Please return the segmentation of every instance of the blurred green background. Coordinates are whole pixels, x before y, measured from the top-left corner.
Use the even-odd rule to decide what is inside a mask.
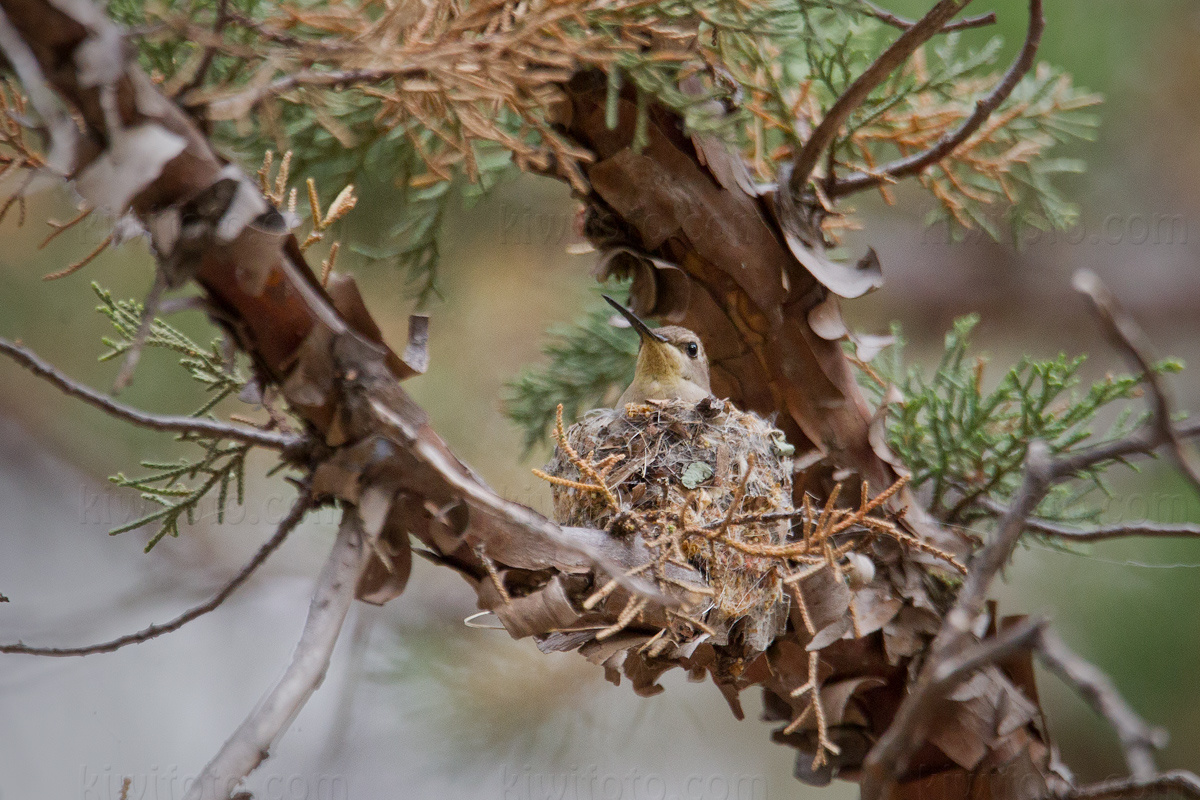
[[[449,572],[418,563],[408,593],[385,609],[357,608],[328,680],[252,784],[263,797],[379,797],[390,791],[416,797],[645,797],[681,798],[855,796],[851,785],[809,790],[791,780],[791,753],[770,743],[752,692],[745,699],[751,719],[736,723],[715,689],[668,675],[664,694],[646,701],[604,681],[599,670],[574,655],[542,656],[531,643],[461,624],[473,610],[472,592]],[[864,227],[846,245],[878,249],[888,283],[876,294],[844,306],[857,329],[878,334],[898,320],[910,341],[909,362],[930,364],[952,319],[975,310],[983,316],[976,340],[995,378],[1022,354],[1090,353],[1089,377],[1124,367],[1099,337],[1069,281],[1080,266],[1095,269],[1147,328],[1160,351],[1200,365],[1200,92],[1200,5],[1191,0],[1052,0],[1042,55],[1106,97],[1099,142],[1077,149],[1090,169],[1066,188],[1083,209],[1077,230],[1031,238],[1019,249],[971,236],[961,243],[921,224],[930,202],[920,191],[901,191],[894,207],[867,196],[853,199]],[[282,481],[260,478],[268,462],[260,458],[245,510],[224,527],[207,514],[191,529],[143,556],[146,532],[107,537],[106,530],[130,518],[137,500],[108,489],[106,475],[138,472],[138,460],[183,454],[175,442],[128,427],[64,398],[10,363],[0,363],[0,589],[13,602],[0,606],[0,639],[52,644],[85,643],[165,619],[208,595],[266,538],[291,496]],[[113,655],[63,662],[0,658],[0,743],[0,797],[116,797],[122,775],[167,797],[202,766],[282,667],[300,630],[308,592],[335,523],[328,513],[306,525],[242,592],[217,612],[170,637]],[[506,496],[548,512],[549,492],[530,474],[547,450],[521,460],[521,434],[501,415],[502,386],[537,355],[547,325],[573,320],[592,293],[591,256],[568,255],[576,206],[563,186],[545,179],[519,178],[447,221],[442,244],[444,301],[432,304],[431,370],[408,384],[455,450]],[[1072,646],[1108,671],[1135,708],[1173,734],[1160,766],[1200,769],[1200,542],[1130,541],[1071,555],[1032,545],[1019,553],[999,594],[1004,612],[1049,614]],[[39,250],[47,217],[68,220],[73,210],[65,193],[49,191],[31,201],[23,228],[11,213],[0,227],[0,335],[21,339],[74,377],[107,389],[117,365],[96,363],[110,324],[94,311],[93,280],[122,297],[142,297],[151,283],[151,261],[140,241],[103,254],[80,274],[49,284],[39,279],[88,253],[107,231],[93,222]],[[1041,676],[1048,719],[1067,763],[1084,779],[1106,778],[1123,770],[1113,734],[1052,677]],[[1167,469],[1153,465],[1120,478],[1105,515],[1111,520],[1200,521],[1200,500]],[[167,355],[150,352],[122,400],[157,412],[188,412],[202,399]],[[390,341],[401,343],[410,310],[401,275],[342,255],[339,266],[353,272]],[[1026,3],[978,1],[971,13],[997,9],[1001,25],[973,36],[1005,35],[1012,54],[1025,28]],[[351,226],[392,225],[395,211],[366,203],[351,214]],[[1194,368],[1173,380],[1179,404],[1196,409],[1200,372]],[[215,335],[198,313],[185,312],[173,320],[202,342]],[[926,1],[885,2],[900,14],[919,15]]]

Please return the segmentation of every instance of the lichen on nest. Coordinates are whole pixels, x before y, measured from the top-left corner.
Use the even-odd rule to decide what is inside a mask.
[[[649,404],[591,411],[566,431],[565,438],[573,450],[606,471],[602,481],[612,494],[594,490],[595,481],[581,471],[579,463],[561,445],[544,473],[552,479],[555,514],[560,523],[608,530],[613,536],[642,536],[660,558],[691,566],[704,575],[713,595],[696,599],[687,614],[709,628],[713,645],[740,644],[747,656],[764,650],[786,626],[789,600],[783,586],[779,559],[755,555],[735,545],[783,545],[787,540],[792,509],[792,450],[782,432],[755,414],[740,411],[728,403],[710,398],[695,404],[678,401],[654,401]],[[742,518],[771,513],[768,519],[730,524],[735,516]],[[710,529],[718,536],[678,535],[693,529]]]
[[[875,496],[863,480],[856,509],[837,483],[820,502],[807,493],[800,508],[792,507],[791,450],[781,433],[764,420],[709,397],[699,403],[659,402],[593,411],[566,431],[558,408],[555,458],[537,474],[552,484],[556,516],[563,525],[602,530],[626,551],[623,575],[602,569],[550,580],[511,597],[505,575],[492,571],[491,607],[514,636],[533,635],[544,651],[578,650],[617,683],[624,674],[641,695],[659,692],[658,676],[677,665],[697,678],[708,672],[740,718],[739,690],[761,683],[771,701],[769,719],[788,721],[778,734],[802,750],[797,770],[833,769],[831,760],[862,733],[847,716],[847,698],[880,685],[877,679],[863,680],[861,654],[849,641],[880,636],[887,663],[897,665],[919,653],[940,613],[924,587],[933,570],[967,572],[961,561],[905,528],[904,518],[886,507],[908,482],[903,476]]]

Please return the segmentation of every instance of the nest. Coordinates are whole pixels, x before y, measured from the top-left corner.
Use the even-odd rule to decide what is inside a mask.
[[[564,431],[559,407],[556,456],[538,475],[552,484],[556,517],[563,525],[603,530],[625,571],[537,575],[522,587],[516,575],[489,565],[490,577],[480,582],[484,607],[493,609],[514,637],[532,635],[545,651],[578,650],[617,684],[623,674],[641,695],[662,691],[657,678],[672,667],[683,667],[696,679],[709,673],[740,719],[739,691],[756,683],[764,686],[768,720],[787,722],[776,737],[798,748],[797,775],[822,786],[837,769],[856,766],[863,750],[865,717],[849,699],[885,684],[876,667],[909,663],[936,629],[943,613],[931,588],[947,570],[967,571],[955,556],[912,532],[886,506],[907,481],[902,477],[873,497],[865,480],[855,509],[838,483],[817,506],[807,494],[800,509],[792,507],[792,449],[781,432],[760,417],[709,397],[699,403],[659,402],[593,411]],[[881,655],[864,661],[860,643],[873,634]]]
[[[641,537],[654,554],[663,574],[667,565],[695,569],[708,590],[684,593],[686,605],[669,629],[674,640],[686,640],[702,630],[714,645],[737,647],[745,658],[765,650],[786,625],[789,604],[777,558],[753,554],[767,546],[786,543],[792,512],[792,450],[783,433],[758,416],[710,398],[696,404],[674,401],[592,411],[565,432],[566,449],[561,444],[544,474],[552,481],[555,516],[561,524],[608,530],[612,536]]]

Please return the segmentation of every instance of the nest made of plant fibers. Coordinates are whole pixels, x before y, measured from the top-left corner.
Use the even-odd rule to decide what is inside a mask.
[[[545,472],[552,478],[555,516],[561,524],[608,530],[612,536],[641,536],[661,560],[687,564],[702,573],[713,594],[695,599],[689,614],[711,630],[710,641],[718,645],[740,644],[747,655],[763,651],[786,627],[789,600],[782,583],[784,566],[778,558],[759,556],[737,546],[782,545],[787,541],[792,510],[792,450],[782,432],[757,415],[737,409],[727,402],[709,398],[697,403],[667,401],[591,411],[564,433],[574,457],[561,444]],[[580,465],[594,465],[604,474],[588,476]],[[600,477],[608,491],[598,491],[594,477]],[[712,537],[693,532],[700,528],[720,534]],[[745,521],[766,514],[772,519]]]
[[[920,666],[919,655],[939,628],[946,606],[934,591],[968,571],[955,554],[909,527],[903,510],[888,507],[909,481],[904,475],[872,497],[868,483],[860,480],[856,499],[837,482],[823,499],[805,495],[801,508],[792,508],[791,453],[782,433],[761,418],[709,397],[700,403],[664,402],[593,411],[566,431],[558,408],[556,457],[539,475],[552,484],[556,515],[562,524],[606,531],[626,567],[622,577],[607,569],[557,576],[514,595],[506,573],[494,568],[480,583],[485,608],[493,609],[513,636],[532,635],[544,651],[578,650],[616,683],[626,676],[640,695],[662,691],[657,678],[677,665],[698,679],[708,672],[740,719],[739,691],[755,684],[765,687],[769,720],[787,722],[775,735],[798,749],[797,776],[823,786],[841,766],[860,764],[864,713],[853,700]],[[952,730],[973,730],[977,736],[949,736],[937,745],[965,766],[976,752],[975,742],[994,735],[994,721],[964,706]],[[991,691],[1003,682],[996,678],[977,692]]]

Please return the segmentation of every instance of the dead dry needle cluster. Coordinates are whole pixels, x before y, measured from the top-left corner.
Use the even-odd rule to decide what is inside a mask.
[[[310,176],[305,182],[310,214],[310,231],[299,243],[302,252],[324,239],[329,228],[353,209],[358,201],[352,184],[343,186],[326,211],[322,211],[317,184]],[[286,210],[292,224],[297,222],[298,188],[287,189],[293,152],[289,150],[282,155],[279,167],[273,179],[271,175],[274,162],[274,152],[266,151],[262,165],[257,173],[260,190],[278,208]],[[327,285],[340,248],[340,241],[334,241],[330,246],[326,259],[322,262],[321,283]]]
[[[17,189],[8,194],[0,205],[0,222],[15,204],[18,210],[18,224],[23,224],[26,210],[24,192],[39,167],[46,163],[38,148],[29,142],[24,126],[18,120],[24,117],[27,112],[27,99],[10,79],[5,79],[0,85],[0,188],[10,176],[22,170],[26,171],[26,176]]]

